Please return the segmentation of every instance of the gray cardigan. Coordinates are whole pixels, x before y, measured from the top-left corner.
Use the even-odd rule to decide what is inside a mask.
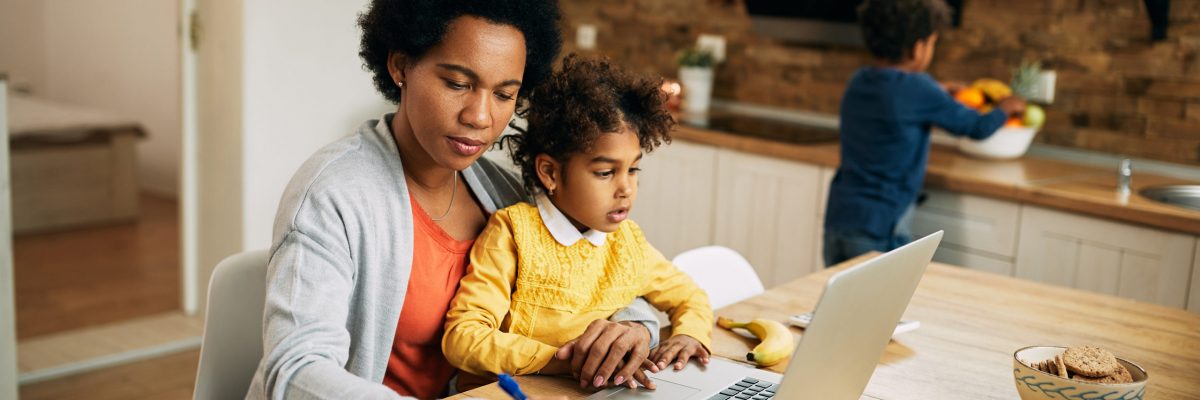
[[[276,217],[268,271],[263,336],[264,353],[247,395],[248,399],[328,399],[401,398],[397,393],[382,385],[409,279],[413,229],[412,214],[398,149],[389,128],[390,114],[363,124],[356,132],[323,148],[302,165],[285,189]],[[461,174],[472,192],[489,214],[527,198],[518,178],[482,157]],[[657,343],[658,324],[650,306],[640,299],[612,319],[645,323]]]

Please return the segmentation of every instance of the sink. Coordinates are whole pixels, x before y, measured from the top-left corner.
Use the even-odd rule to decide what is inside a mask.
[[[1168,185],[1145,188],[1140,191],[1141,195],[1155,201],[1167,204],[1190,209],[1200,211],[1200,185]]]

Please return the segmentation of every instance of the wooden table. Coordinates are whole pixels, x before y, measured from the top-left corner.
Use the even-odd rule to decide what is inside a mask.
[[[1200,399],[1200,315],[1177,309],[1011,278],[942,264],[934,263],[929,267],[904,317],[921,321],[921,329],[899,336],[889,344],[866,390],[865,397],[883,399],[1017,399],[1011,366],[1013,351],[1029,345],[1098,345],[1141,365],[1150,375],[1146,399]],[[761,295],[718,310],[715,314],[739,320],[762,317],[783,321],[791,314],[812,310],[828,278],[836,272],[874,256],[868,255],[776,287]],[[588,396],[574,381],[548,377],[517,377],[527,394],[565,395],[573,399]],[[728,331],[714,327],[713,344],[715,355],[741,361],[753,342]],[[454,397],[463,398],[509,399],[494,383]],[[782,372],[787,366],[779,365],[769,369]],[[798,339],[803,331],[792,328]]]

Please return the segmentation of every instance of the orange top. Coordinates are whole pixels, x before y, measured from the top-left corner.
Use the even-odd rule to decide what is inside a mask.
[[[456,240],[439,227],[424,211],[416,201],[411,200],[414,222],[413,259],[408,286],[398,323],[392,349],[383,383],[402,395],[425,399],[441,398],[456,369],[448,363],[441,350],[444,318],[468,264],[468,253],[475,240]]]

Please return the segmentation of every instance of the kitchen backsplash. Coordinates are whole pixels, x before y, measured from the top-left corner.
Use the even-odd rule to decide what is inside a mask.
[[[1037,142],[1186,164],[1200,164],[1200,0],[1176,0],[1171,3],[1169,36],[1164,42],[1149,42],[1150,23],[1141,0],[969,0],[964,2],[961,27],[945,33],[940,39],[931,72],[937,79],[969,81],[980,77],[1010,78],[1012,69],[1024,59],[1038,59],[1058,73],[1055,103],[1047,107],[1048,121]],[[727,61],[718,67],[714,96],[755,104],[836,113],[844,85],[854,71],[870,61],[865,49],[786,44],[755,35],[740,0],[568,0],[561,2],[565,13],[566,51],[574,51],[574,29],[582,23],[598,26],[597,51],[642,72],[675,77],[674,51],[693,43],[700,33],[720,34],[727,39]]]

